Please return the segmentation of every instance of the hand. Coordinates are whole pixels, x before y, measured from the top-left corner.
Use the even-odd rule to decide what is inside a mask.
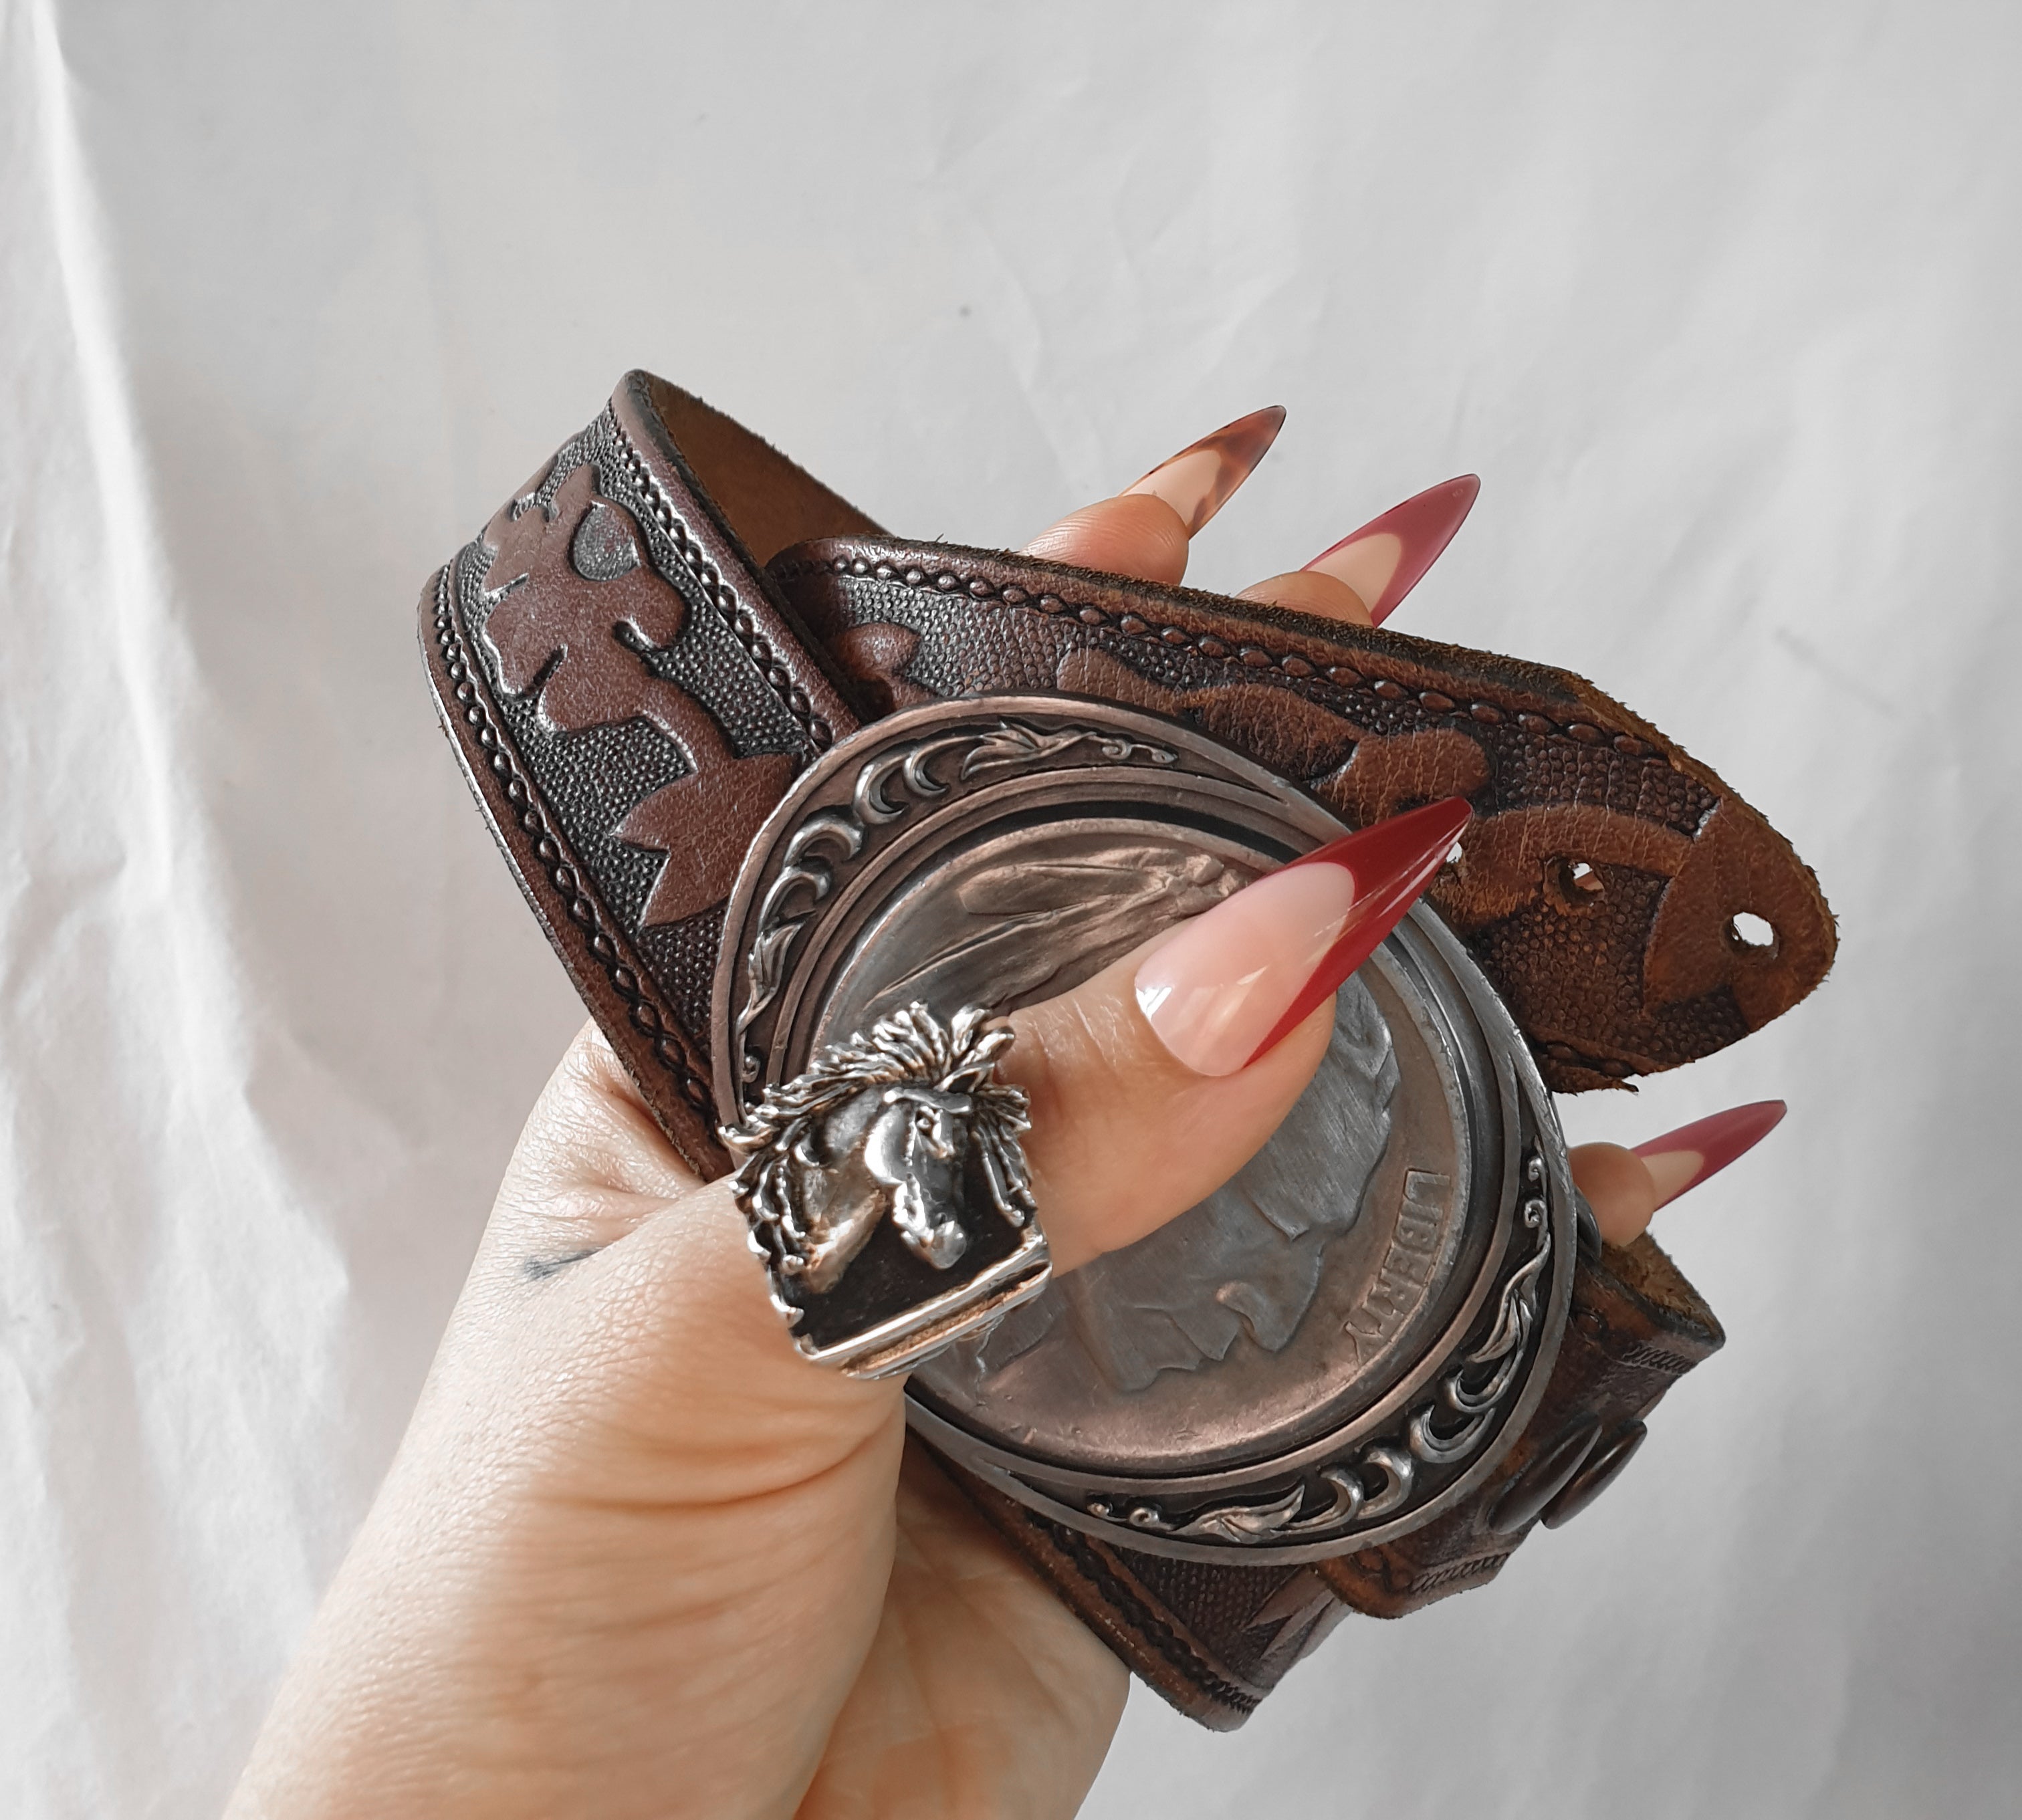
[[[1100,1766],[1127,1691],[1122,1666],[998,1541],[930,1461],[906,1443],[900,1387],[816,1370],[791,1351],[725,1184],[699,1183],[668,1147],[600,1034],[589,1028],[571,1045],[528,1121],[408,1434],[275,1705],[232,1806],[236,1816],[666,1815],[1071,1814]],[[1276,874],[1053,1002],[1020,1013],[1002,1072],[1031,1094],[1034,1185],[1059,1270],[1135,1240],[1218,1187],[1262,1144],[1308,1082],[1327,1045],[1333,989],[1273,1047],[1256,1048],[1312,990],[1366,880],[1315,911],[1313,869],[1296,892]],[[1154,581],[1180,580],[1191,538],[1261,458],[1279,414],[1257,414],[1174,458],[1124,494],[1079,511],[1035,540],[1034,554]],[[1370,624],[1396,604],[1465,516],[1473,483],[1449,482],[1365,527],[1306,568],[1246,589],[1246,596]],[[1586,1146],[1575,1168],[1611,1239],[1633,1237],[1659,1201],[1711,1172],[1716,1146],[1694,1128],[1637,1153]]]

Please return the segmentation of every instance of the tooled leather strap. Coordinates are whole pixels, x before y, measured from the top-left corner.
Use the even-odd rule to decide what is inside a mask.
[[[863,721],[913,702],[974,691],[1054,688],[1155,708],[1189,721],[1296,782],[1358,825],[1433,797],[1467,795],[1478,818],[1431,897],[1502,994],[1556,1088],[1611,1085],[1721,1048],[1796,1002],[1823,977],[1834,948],[1831,917],[1808,871],[1755,812],[1656,731],[1578,678],[1542,666],[1214,596],[982,551],[890,542],[870,520],[731,420],[649,374],[630,374],[596,421],[561,450],[433,581],[422,600],[422,643],[444,723],[500,844],[565,965],[675,1147],[706,1176],[728,1168],[711,1118],[710,997],[724,910],[750,838],[797,771]],[[1248,1709],[1290,1647],[1240,1643],[1279,1612],[1298,1576],[1254,1600],[1255,1569],[1130,1568],[1136,1585],[1057,1570],[1023,1518],[1006,1531],[1150,1682],[1211,1723]],[[1568,1384],[1604,1428],[1648,1389],[1642,1347],[1677,1359],[1687,1329],[1718,1343],[1712,1318],[1652,1246],[1641,1275],[1585,1270],[1611,1368]],[[1402,1609],[1493,1573],[1450,1526],[1465,1511],[1386,1548],[1309,1571],[1366,1610]],[[1670,1340],[1626,1339],[1660,1278],[1679,1309]],[[1199,1647],[1214,1681],[1175,1674],[1174,1637]],[[1775,939],[1750,949],[1734,932],[1743,911],[1765,918]],[[1521,1472],[1541,1419],[1504,1464]]]
[[[770,574],[873,714],[946,695],[1051,688],[1155,709],[1189,721],[1304,788],[1354,826],[1444,796],[1465,796],[1476,810],[1461,861],[1427,895],[1500,992],[1532,1045],[1547,1084],[1562,1092],[1615,1085],[1714,1052],[1787,1010],[1822,979],[1835,948],[1833,921],[1813,877],[1776,832],[1707,768],[1583,679],[1541,666],[1268,607],[978,551],[858,538],[812,544],[777,558]],[[1760,948],[1741,941],[1734,920],[1745,913],[1763,919],[1775,936]]]
[[[751,837],[798,771],[860,723],[822,658],[757,569],[753,554],[816,534],[876,530],[871,521],[729,419],[648,374],[622,381],[607,410],[559,451],[433,580],[422,601],[422,641],[443,720],[494,833],[562,961],[677,1151],[706,1177],[728,1169],[712,1117],[708,1006],[724,906]],[[709,470],[706,492],[691,461]]]

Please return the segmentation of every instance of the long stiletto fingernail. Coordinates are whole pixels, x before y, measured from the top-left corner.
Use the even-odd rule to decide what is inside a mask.
[[[1660,1208],[1721,1170],[1760,1143],[1784,1118],[1787,1106],[1779,1100],[1740,1105],[1699,1120],[1633,1147],[1635,1154],[1644,1159],[1655,1180]]]
[[[1397,816],[1341,838],[1263,877],[1190,922],[1142,962],[1134,983],[1137,1002],[1148,1021],[1176,1059],[1199,1074],[1230,1074],[1257,1060],[1295,1028],[1370,956],[1434,877],[1472,813],[1464,800],[1454,798]]]
[[[1352,533],[1305,566],[1305,569],[1326,573],[1345,583],[1368,605],[1372,622],[1381,624],[1418,582],[1452,539],[1471,509],[1480,488],[1478,477],[1469,473],[1442,483],[1407,499]]]
[[[1180,516],[1190,537],[1208,523],[1248,477],[1270,448],[1285,420],[1284,407],[1274,406],[1255,411],[1228,424],[1162,462],[1123,491],[1126,495],[1148,494],[1162,499]]]

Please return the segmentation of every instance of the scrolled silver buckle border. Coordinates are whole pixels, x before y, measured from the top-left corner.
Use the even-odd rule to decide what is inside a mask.
[[[1082,697],[1031,695],[944,701],[900,711],[838,743],[800,779],[754,843],[730,903],[713,996],[718,1118],[742,1122],[759,1083],[815,1054],[830,1028],[862,1027],[908,982],[933,1002],[1014,1004],[1071,985],[1082,950],[1142,932],[1106,925],[1060,956],[1071,964],[1005,972],[994,963],[941,967],[950,902],[921,884],[958,855],[1002,875],[1025,848],[1001,837],[1036,827],[1053,858],[1082,851],[1064,834],[1058,852],[1046,843],[1089,815],[1097,851],[1114,819],[1127,844],[1170,829],[1167,845],[1206,847],[1263,866],[1341,833],[1340,821],[1291,785],[1191,728]],[[1323,1430],[1280,1420],[1268,1377],[1253,1384],[1254,1443],[1238,1457],[1202,1461],[1141,1448],[1129,1461],[1054,1457],[1042,1432],[1013,1435],[914,1377],[907,1421],[937,1453],[1044,1518],[1138,1552],[1203,1562],[1313,1562],[1392,1539],[1437,1518],[1479,1485],[1528,1426],[1547,1385],[1571,1299],[1576,1202],[1553,1107],[1508,1011],[1433,912],[1420,906],[1385,944],[1396,990],[1424,1009],[1422,1037],[1457,1070],[1456,1142],[1473,1146],[1465,1231],[1441,1328],[1422,1337],[1403,1373],[1339,1406]],[[1399,1479],[1414,1433],[1423,1435],[1400,1502],[1381,1468]],[[1376,1282],[1385,1250],[1344,1283]],[[964,1325],[979,1335],[1009,1299]],[[938,1335],[910,1355],[916,1362],[937,1348]],[[974,933],[962,905],[955,936]],[[837,1004],[859,1008],[829,1024]]]
[[[1028,1098],[1021,1089],[995,1078],[996,1060],[1013,1039],[1009,1024],[980,1006],[964,1006],[945,1023],[917,1001],[816,1054],[801,1074],[765,1090],[739,1124],[721,1128],[721,1137],[739,1161],[729,1180],[754,1250],[766,1267],[772,1300],[794,1332],[794,1345],[808,1361],[867,1378],[892,1375],[980,1329],[1045,1288],[1051,1266],[1020,1137],[1030,1126]],[[969,1268],[944,1289],[920,1293],[932,1273],[954,1273],[967,1260]]]

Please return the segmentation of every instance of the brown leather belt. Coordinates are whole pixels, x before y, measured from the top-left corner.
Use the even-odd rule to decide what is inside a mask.
[[[677,1151],[710,1178],[731,1164],[716,1134],[711,996],[727,904],[752,838],[799,772],[869,721],[937,698],[1054,691],[1155,711],[1213,736],[1356,825],[1454,794],[1475,808],[1462,858],[1428,897],[1506,1002],[1548,1085],[1563,1092],[1616,1085],[1717,1050],[1790,1008],[1824,976],[1835,949],[1834,921],[1811,873],[1755,810],[1652,727],[1578,677],[1540,666],[1178,588],[1158,586],[999,553],[898,541],[733,421],[656,377],[630,374],[595,422],[563,447],[432,582],[422,601],[422,641],[440,708],[475,793],[557,951]],[[1347,1608],[1392,1617],[1491,1578],[1532,1526],[1564,1522],[1621,1470],[1670,1384],[1722,1344],[1711,1311],[1650,1239],[1580,1259],[1568,1322],[1543,1396],[1523,1433],[1466,1501],[1400,1537],[1313,1562],[1248,1567],[1149,1554],[1061,1521],[944,1461],[987,1517],[1145,1681],[1204,1724],[1234,1727]],[[1741,916],[1770,926],[1765,944],[1742,939]]]

